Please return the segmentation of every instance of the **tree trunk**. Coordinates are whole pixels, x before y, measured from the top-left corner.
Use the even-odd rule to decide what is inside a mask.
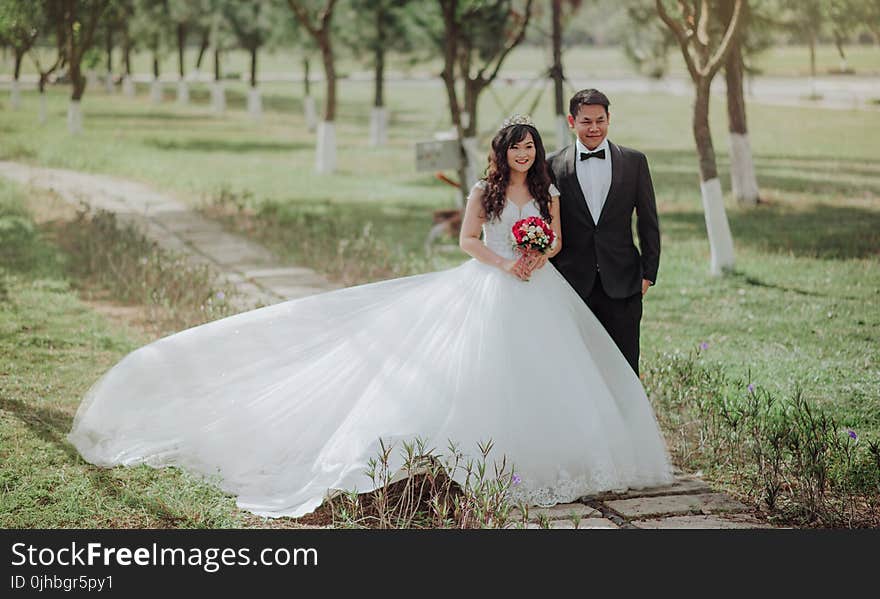
[[[204,56],[210,44],[210,28],[205,28],[202,36],[195,66],[196,71],[200,71],[201,65],[203,61]]]
[[[744,69],[740,41],[734,40],[725,64],[727,103],[730,143],[731,183],[733,194],[738,203],[749,205],[756,205],[759,199],[759,192],[747,129],[743,82]]]
[[[336,81],[334,60],[330,36],[330,31],[322,30],[319,37],[319,42],[326,79],[327,95],[325,103],[324,119],[319,123],[317,133],[317,143],[316,172],[323,174],[334,173],[336,166],[336,145],[335,124],[336,102]]]
[[[256,88],[257,84],[257,62],[258,52],[259,48],[255,46],[250,49],[251,60],[250,65],[250,84],[251,88]]]
[[[304,115],[307,131],[312,132],[317,131],[318,123],[317,112],[315,98],[310,95],[310,62],[308,57],[303,57],[303,67],[304,75],[303,79],[304,87]]]
[[[330,38],[330,33],[326,31],[321,34],[320,45],[326,80],[327,96],[325,103],[325,109],[324,120],[328,122],[334,122],[336,110],[336,81],[334,60]]]
[[[17,48],[14,48],[14,73],[13,77],[15,81],[19,80],[23,58],[26,52]]]
[[[106,69],[107,73],[112,73],[113,69],[112,59],[113,43],[113,36],[112,29],[108,28],[106,34],[105,46],[106,56]]]
[[[553,0],[552,13],[552,39],[553,65],[550,72],[554,83],[554,103],[556,118],[557,140],[557,150],[565,147],[570,142],[570,134],[564,105],[563,90],[563,83],[564,77],[561,56],[561,50],[562,28],[561,24],[562,0]]]
[[[123,55],[125,74],[130,76],[132,71],[131,68],[131,42],[130,38],[128,34],[126,34],[125,40],[123,48]]]
[[[701,181],[705,182],[718,177],[716,161],[709,123],[710,80],[703,78],[697,82],[695,92],[696,92],[693,117],[693,133],[697,148]]]
[[[178,24],[176,30],[177,36],[178,56],[179,78],[182,80],[185,76],[185,50],[187,34],[187,25],[183,24]]]
[[[711,254],[710,271],[713,275],[720,275],[734,266],[734,254],[732,238],[723,202],[723,196],[717,169],[709,122],[709,102],[711,81],[704,77],[697,82],[693,121],[693,132],[698,152],[701,184],[701,194]]]
[[[153,74],[155,79],[158,79],[160,75],[160,71],[159,60],[157,55],[154,51],[153,56]]]
[[[387,141],[387,125],[388,115],[387,110],[384,106],[384,84],[385,50],[386,40],[384,24],[385,15],[383,10],[376,11],[377,42],[375,48],[374,105],[371,113],[370,134],[370,145],[376,147],[385,145]]]
[[[840,73],[846,73],[849,71],[847,58],[845,54],[844,47],[844,39],[840,32],[835,29],[834,33],[834,37],[835,45],[840,57]]]
[[[310,62],[307,56],[303,59],[304,79],[303,77],[304,89],[304,94],[306,97],[310,96]]]
[[[71,99],[74,101],[80,101],[83,95],[86,87],[86,78],[81,74],[80,65],[78,61],[71,61],[69,67],[69,71],[72,87],[72,92]]]
[[[217,48],[215,48],[213,53],[214,65],[214,78],[215,82],[219,82],[221,79],[221,69],[220,50]]]

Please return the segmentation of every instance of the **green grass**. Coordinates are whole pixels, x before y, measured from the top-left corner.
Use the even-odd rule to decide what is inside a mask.
[[[749,105],[749,126],[765,203],[752,209],[738,207],[728,198],[727,209],[738,255],[735,275],[719,279],[708,275],[709,251],[700,201],[688,99],[668,96],[612,96],[612,140],[647,152],[654,177],[663,234],[663,254],[658,284],[648,293],[642,328],[643,363],[659,363],[664,353],[691,351],[704,341],[710,344],[701,357],[734,379],[749,376],[760,388],[788,397],[799,384],[808,399],[869,440],[880,436],[880,165],[880,113]],[[333,263],[337,239],[355,241],[368,221],[391,266],[414,258],[398,269],[372,271],[368,278],[380,278],[413,269],[439,268],[466,259],[461,253],[423,261],[420,247],[431,224],[431,209],[456,206],[457,194],[427,173],[415,173],[412,143],[447,125],[442,89],[434,85],[390,85],[388,94],[393,116],[389,147],[378,149],[367,146],[370,84],[345,81],[340,84],[339,172],[331,177],[314,175],[313,136],[304,129],[299,89],[275,83],[265,87],[267,113],[261,123],[250,123],[243,111],[243,86],[236,86],[230,113],[222,119],[209,114],[205,91],[195,91],[196,104],[183,110],[169,101],[158,107],[150,106],[143,91],[134,101],[91,91],[84,101],[86,134],[71,139],[64,130],[65,90],[50,91],[51,124],[37,127],[35,94],[24,93],[25,111],[0,111],[0,158],[112,174],[148,182],[197,206],[211,206],[225,193],[257,216],[241,229],[273,246],[285,258],[322,267]],[[96,351],[75,346],[48,357],[40,335],[65,338],[80,327],[89,332],[101,325],[66,292],[47,290],[27,268],[24,274],[7,274],[7,289],[19,310],[35,319],[47,309],[59,310],[45,334],[16,328],[17,316],[3,316],[16,341],[4,346],[4,355],[26,342],[29,349],[4,360],[29,376],[12,392],[4,388],[4,436],[11,429],[23,445],[17,461],[35,452],[51,462],[42,477],[57,477],[66,457],[38,422],[68,417],[87,385],[134,344]],[[728,186],[726,118],[723,103],[713,101],[711,118],[723,185]],[[313,252],[293,240],[291,223],[320,214]],[[50,413],[41,417],[41,381],[60,378]],[[502,115],[491,95],[485,94],[479,115],[485,129]],[[540,129],[552,132],[549,96],[534,111]],[[518,94],[501,83],[498,94],[507,102]],[[47,268],[39,250],[29,269]],[[75,369],[56,358],[76,353]],[[78,478],[87,480],[92,470],[82,469]],[[48,526],[66,521],[47,517]]]
[[[44,241],[27,214],[24,190],[0,179],[0,247],[5,251],[0,273],[0,493],[0,528],[70,527],[100,528],[107,527],[205,527],[234,526],[242,522],[232,500],[212,487],[174,469],[156,470],[146,467],[105,470],[88,465],[65,439],[81,396],[98,376],[146,339],[116,328],[78,299],[64,270],[64,257]],[[29,226],[7,226],[13,222]]]

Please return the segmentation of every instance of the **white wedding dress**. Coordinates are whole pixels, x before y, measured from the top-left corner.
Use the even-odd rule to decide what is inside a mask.
[[[77,412],[69,439],[87,461],[99,465],[174,465],[214,479],[244,509],[265,516],[301,516],[314,510],[332,490],[372,491],[367,462],[379,456],[379,438],[395,445],[391,467],[402,464],[401,442],[421,438],[442,453],[450,440],[469,456],[479,459],[478,443],[493,440],[492,461],[505,456],[522,482],[511,487],[510,499],[533,505],[552,505],[602,491],[663,485],[673,480],[666,449],[642,384],[591,311],[549,262],[526,282],[473,259],[453,269],[358,286],[281,303],[195,327],[150,343],[126,356],[89,390]],[[509,202],[498,221],[484,225],[484,243],[501,256],[514,257],[509,231],[517,219],[540,214],[532,201],[521,210]]]

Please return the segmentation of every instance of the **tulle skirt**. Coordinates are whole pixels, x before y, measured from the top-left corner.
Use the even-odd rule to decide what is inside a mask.
[[[87,461],[102,466],[148,464],[156,467],[174,465],[211,478],[246,510],[265,516],[301,516],[312,511],[334,490],[371,491],[376,485],[367,472],[370,460],[379,456],[379,439],[392,446],[419,438],[442,454],[451,440],[464,453],[478,459],[478,444],[492,440],[491,460],[505,458],[520,482],[510,488],[510,500],[547,506],[601,491],[662,485],[672,481],[667,451],[642,385],[597,319],[549,262],[526,282],[474,260],[448,270],[353,287],[280,303],[195,327],[155,341],[127,355],[86,393],[68,438]],[[402,453],[392,453],[391,468],[402,466]]]

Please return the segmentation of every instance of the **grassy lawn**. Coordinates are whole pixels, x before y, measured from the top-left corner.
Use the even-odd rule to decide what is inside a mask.
[[[642,342],[644,363],[655,364],[666,353],[689,353],[706,341],[700,359],[773,392],[788,396],[799,385],[808,397],[868,440],[880,437],[880,164],[880,113],[749,106],[749,126],[765,203],[752,210],[727,203],[737,254],[737,273],[719,280],[708,275],[709,251],[700,201],[688,98],[633,96],[612,97],[612,140],[646,151],[652,168],[663,230],[663,254],[658,284],[646,298]],[[71,139],[64,128],[65,89],[50,92],[50,125],[37,126],[35,94],[25,93],[23,111],[0,110],[0,158],[116,175],[147,182],[197,206],[216,205],[224,193],[253,215],[248,233],[267,242],[284,257],[319,267],[334,259],[337,238],[357,238],[366,222],[373,223],[372,235],[393,250],[392,260],[406,261],[398,273],[450,266],[466,258],[457,252],[426,260],[420,250],[435,208],[456,206],[457,194],[427,173],[415,173],[413,143],[446,126],[445,96],[438,84],[395,84],[388,88],[392,117],[389,146],[370,149],[367,137],[371,84],[340,82],[339,173],[331,177],[314,175],[313,137],[304,127],[299,89],[283,84],[265,85],[264,120],[253,124],[244,113],[243,86],[232,88],[230,114],[221,118],[209,114],[206,90],[195,90],[193,107],[177,108],[170,95],[162,106],[150,106],[143,88],[134,100],[91,91],[84,100],[86,134]],[[40,256],[23,269],[5,266],[0,347],[3,368],[0,453],[15,466],[0,472],[5,488],[0,513],[12,526],[165,526],[223,526],[239,522],[228,500],[174,473],[97,471],[86,467],[62,440],[80,396],[102,371],[143,340],[118,332],[77,300],[49,246],[39,245]],[[303,215],[320,219],[318,252],[307,252],[292,241],[284,223],[298,223]],[[727,188],[727,138],[724,105],[712,104],[712,123],[723,183]],[[20,190],[3,185],[4,211],[17,214],[27,202]],[[502,116],[493,98],[486,93],[479,115],[485,130]],[[548,96],[534,112],[540,129],[552,131]],[[497,92],[507,102],[519,92],[502,84]],[[45,500],[58,487],[66,489],[60,502]],[[276,220],[264,219],[268,206]]]

